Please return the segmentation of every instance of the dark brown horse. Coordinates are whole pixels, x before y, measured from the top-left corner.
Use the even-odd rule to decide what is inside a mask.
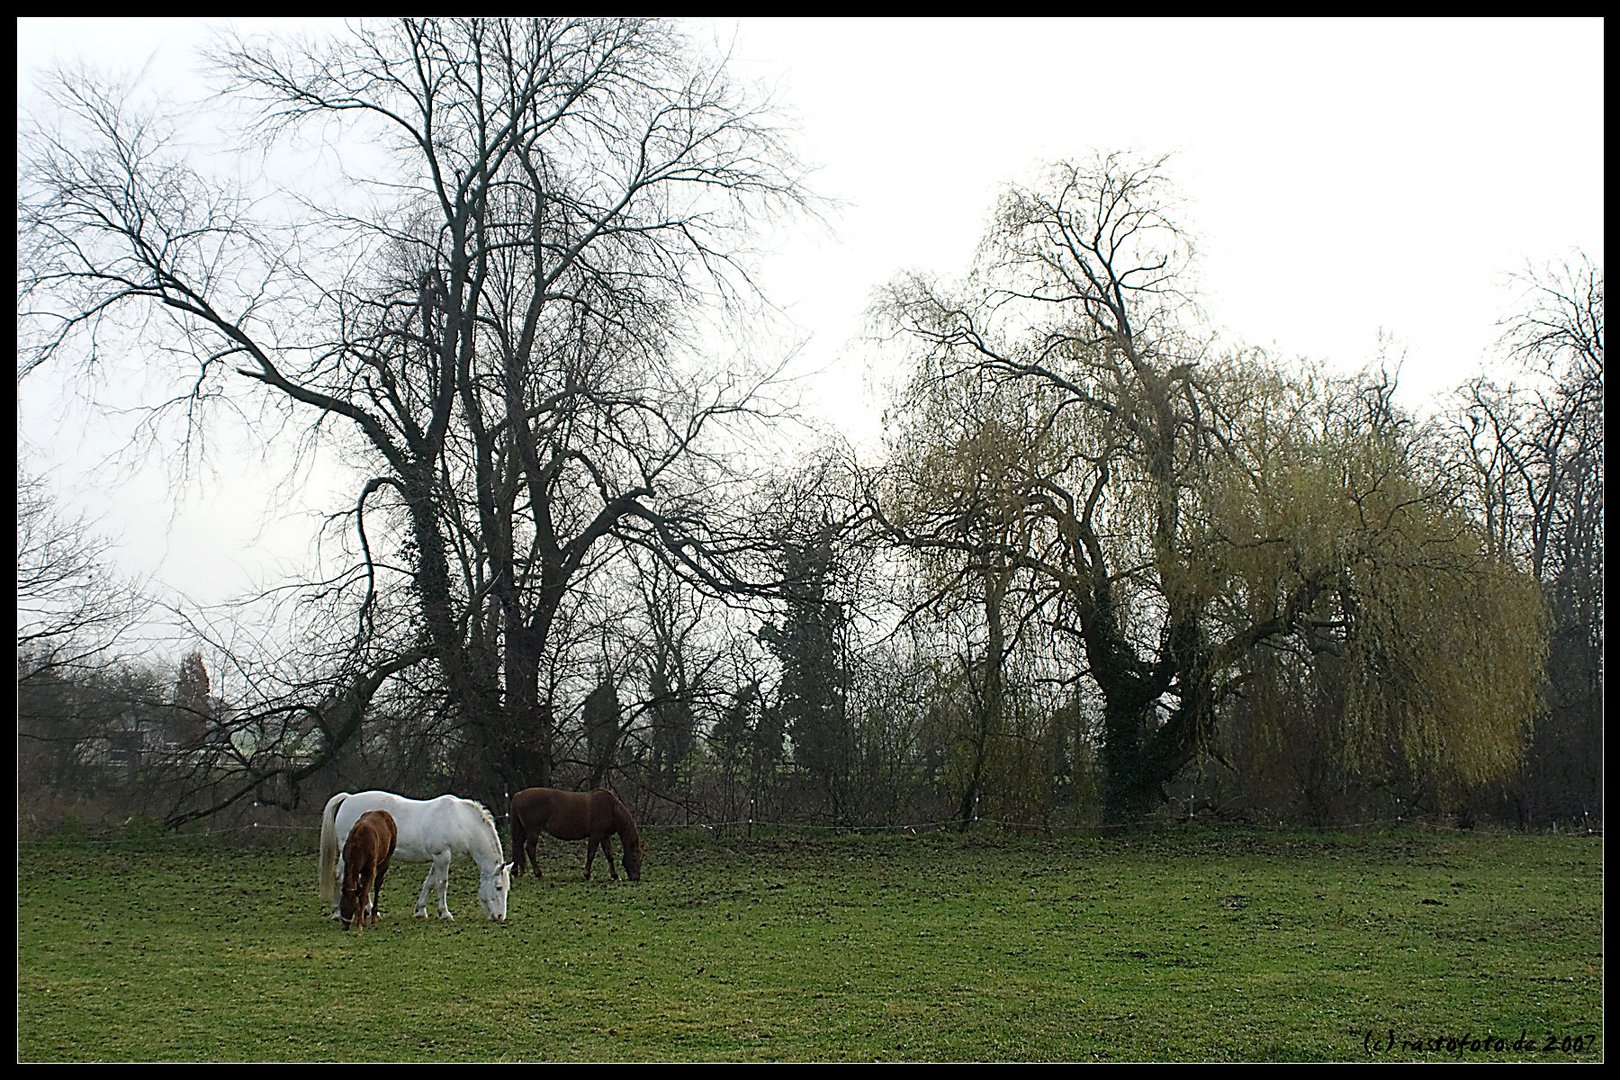
[[[536,787],[522,790],[511,798],[512,843],[515,862],[514,878],[521,875],[526,859],[538,879],[542,874],[535,857],[538,838],[544,832],[564,841],[586,839],[588,843],[585,879],[589,879],[596,849],[600,843],[614,880],[618,880],[610,837],[616,833],[621,839],[625,872],[631,881],[639,881],[644,848],[637,827],[627,807],[612,791],[601,788],[586,793]]]
[[[356,929],[363,929],[375,920],[380,900],[380,892],[389,862],[397,845],[397,829],[395,819],[386,811],[374,810],[362,814],[352,827],[343,847],[343,875],[340,905],[340,918],[345,929],[349,929],[352,921]]]

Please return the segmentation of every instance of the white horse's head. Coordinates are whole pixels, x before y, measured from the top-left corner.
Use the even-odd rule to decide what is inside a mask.
[[[512,863],[502,863],[496,868],[481,874],[479,898],[490,919],[499,922],[505,922],[511,882]]]

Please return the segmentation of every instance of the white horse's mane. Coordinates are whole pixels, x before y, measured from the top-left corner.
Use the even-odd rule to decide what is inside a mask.
[[[468,803],[475,807],[494,835],[499,847],[499,829],[490,810],[480,801],[472,799],[462,799],[463,802]]]

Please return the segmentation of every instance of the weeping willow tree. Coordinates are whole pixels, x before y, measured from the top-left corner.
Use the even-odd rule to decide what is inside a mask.
[[[907,621],[931,639],[939,675],[931,714],[958,820],[964,830],[975,819],[982,798],[992,794],[991,776],[1009,771],[1004,750],[1010,724],[1030,714],[1028,688],[1008,676],[1016,658],[1028,652],[1032,613],[1038,608],[1031,568],[1038,518],[1029,513],[1025,493],[1030,475],[1061,466],[1050,451],[1063,440],[1054,434],[1050,403],[1038,388],[999,385],[995,380],[952,377],[924,357],[889,425],[890,458],[872,510],[886,536],[906,554],[903,584]]]
[[[1503,777],[1520,764],[1537,706],[1548,641],[1546,611],[1534,578],[1491,554],[1481,523],[1457,510],[1443,487],[1425,477],[1421,459],[1395,429],[1339,424],[1311,433],[1297,423],[1274,425],[1256,408],[1246,466],[1226,470],[1211,484],[1204,559],[1191,570],[1215,596],[1220,617],[1241,624],[1286,623],[1234,666],[1230,712],[1252,729],[1231,734],[1262,746],[1275,758],[1289,758],[1308,818],[1325,825],[1351,793],[1398,789],[1405,801],[1441,807],[1460,792]],[[1274,379],[1272,393],[1293,396],[1293,420],[1313,408],[1332,407],[1332,390],[1290,388]],[[1296,614],[1282,621],[1278,597],[1296,597]]]
[[[1284,374],[1263,356],[1218,351],[1202,337],[1182,286],[1192,247],[1172,218],[1173,200],[1161,165],[1114,156],[1056,165],[1036,184],[1004,195],[971,273],[954,285],[912,276],[890,287],[879,312],[911,354],[919,385],[970,401],[976,391],[1019,404],[1029,448],[944,485],[928,541],[969,564],[1026,573],[1051,633],[1077,644],[1075,683],[1098,702],[1103,817],[1116,825],[1146,820],[1167,796],[1166,786],[1217,748],[1224,728],[1252,714],[1254,685],[1270,654],[1292,650],[1300,678],[1334,684],[1335,768],[1382,747],[1385,757],[1470,782],[1507,768],[1519,750],[1544,634],[1515,574],[1489,559],[1471,522],[1451,510],[1455,494],[1433,480],[1420,442],[1393,409],[1389,380],[1347,385]],[[951,432],[918,423],[916,456],[943,482]],[[950,525],[974,522],[993,492],[1013,527],[951,534]],[[902,400],[895,411],[925,416],[929,401]]]

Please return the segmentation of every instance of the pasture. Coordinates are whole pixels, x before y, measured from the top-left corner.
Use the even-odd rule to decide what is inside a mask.
[[[584,843],[541,842],[542,881],[524,877],[513,889],[505,926],[483,917],[473,863],[458,859],[450,875],[451,924],[410,917],[427,865],[395,861],[383,892],[384,917],[364,934],[344,933],[317,900],[315,846],[233,847],[207,838],[21,845],[18,856],[18,1058],[20,1062],[931,1061],[1602,1061],[1602,838],[1410,833],[1359,836],[1190,831],[1121,837],[885,836],[723,841],[649,829],[642,882],[582,881]]]

